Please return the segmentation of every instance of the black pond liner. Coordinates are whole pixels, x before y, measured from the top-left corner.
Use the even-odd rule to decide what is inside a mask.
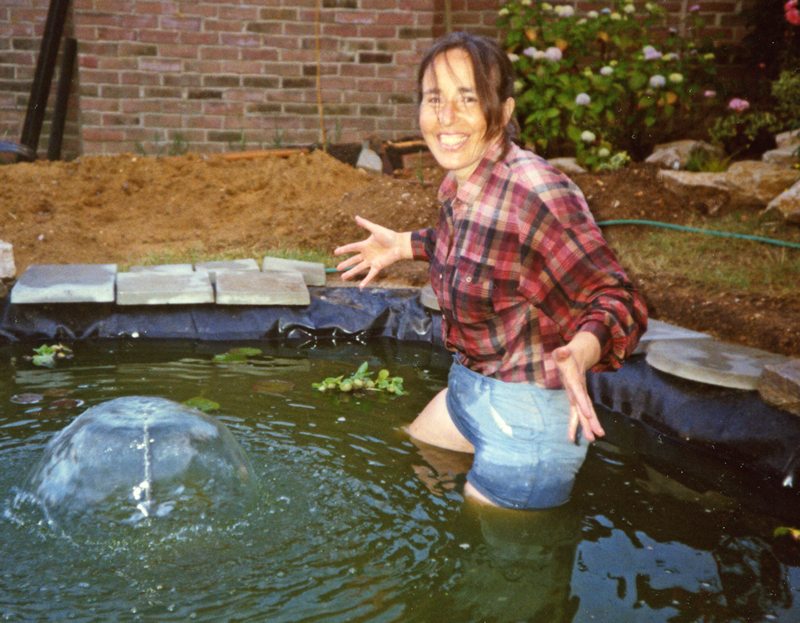
[[[800,418],[765,403],[756,392],[724,388],[679,379],[650,368],[642,355],[635,355],[619,371],[589,374],[589,389],[607,433],[606,440],[625,451],[639,454],[649,463],[698,491],[721,491],[772,513],[789,517],[800,517]],[[311,289],[311,305],[304,307],[218,306],[118,306],[111,304],[10,305],[7,299],[0,300],[0,344],[16,342],[74,341],[92,339],[182,339],[200,341],[247,341],[269,339],[282,341],[340,339],[363,341],[376,336],[441,345],[439,315],[421,306],[418,289],[365,289],[333,287]]]

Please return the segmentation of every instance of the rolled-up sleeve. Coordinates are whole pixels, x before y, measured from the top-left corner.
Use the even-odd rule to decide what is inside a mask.
[[[435,228],[425,228],[416,230],[411,233],[411,239],[412,255],[414,260],[430,261],[433,256],[435,241]]]
[[[578,331],[589,331],[597,337],[601,345],[601,357],[594,371],[617,369],[634,350],[647,324],[647,311],[643,300],[603,238],[580,194],[564,191],[545,205],[540,197],[534,198],[533,221],[530,228],[521,232],[521,261],[520,290],[555,323],[563,341],[568,343]]]

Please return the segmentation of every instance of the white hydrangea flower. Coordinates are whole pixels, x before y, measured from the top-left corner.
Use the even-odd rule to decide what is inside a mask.
[[[631,14],[635,12],[635,6],[632,4],[628,4],[624,5],[623,10],[626,14]]]
[[[659,74],[656,74],[650,77],[649,82],[650,87],[655,88],[661,88],[665,86],[666,80],[664,76]]]
[[[575,12],[573,7],[568,5],[559,5],[555,7],[556,14],[560,17],[569,17],[573,16]]]
[[[575,99],[575,104],[579,106],[586,106],[590,104],[591,100],[590,96],[586,93],[581,92],[577,95]]]
[[[580,136],[582,142],[589,143],[593,143],[596,139],[596,135],[592,132],[588,130],[584,130]]]
[[[606,158],[611,155],[610,154],[610,150],[607,148],[603,147],[598,150],[598,156],[602,158]]]
[[[595,19],[599,17],[599,13],[597,11],[593,10],[592,10],[587,13],[587,17],[593,19]]]
[[[604,66],[600,69],[599,73],[604,76],[611,76],[614,72],[614,70],[612,66],[606,65],[607,66]]]
[[[671,73],[669,76],[669,80],[670,82],[675,84],[679,84],[683,82],[684,78],[682,74],[677,72],[675,73]]]
[[[501,16],[505,16],[509,15],[509,9],[506,7],[501,7],[503,8],[499,9],[498,14]]]
[[[513,63],[517,62],[518,61],[520,57],[516,54],[512,53],[508,53],[507,56],[509,60]]]

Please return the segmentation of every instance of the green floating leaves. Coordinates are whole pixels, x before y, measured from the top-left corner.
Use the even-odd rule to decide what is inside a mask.
[[[55,366],[57,360],[71,359],[73,355],[72,350],[61,343],[53,345],[43,345],[37,348],[33,349],[33,356],[25,356],[26,359],[32,362],[35,366],[51,368]]]
[[[380,369],[373,380],[373,372],[368,369],[368,362],[364,361],[355,372],[348,376],[341,375],[336,377],[328,377],[319,382],[313,383],[311,387],[321,392],[336,391],[344,393],[364,391],[381,392],[397,395],[403,395],[407,393],[403,386],[403,377],[391,375],[388,369]]]
[[[184,401],[183,404],[190,407],[195,408],[205,413],[206,413],[220,409],[220,404],[214,401],[201,396],[197,396]]]
[[[250,358],[259,356],[263,353],[261,349],[250,347],[240,347],[231,349],[225,353],[215,355],[212,360],[217,363],[222,363],[245,362]]]
[[[796,541],[800,541],[800,529],[784,526],[776,527],[772,535],[777,538],[787,536],[791,538]]]

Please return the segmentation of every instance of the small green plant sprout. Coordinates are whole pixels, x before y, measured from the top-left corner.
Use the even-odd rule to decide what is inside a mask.
[[[218,363],[234,363],[245,362],[250,358],[257,357],[262,354],[262,350],[257,348],[249,347],[241,347],[239,348],[234,348],[224,353],[215,355],[213,358],[213,362]]]
[[[197,396],[186,400],[182,403],[185,405],[199,410],[205,413],[218,410],[220,408],[220,404],[214,401],[201,396]]]
[[[403,378],[398,376],[391,376],[387,369],[380,369],[374,379],[372,378],[373,372],[368,369],[368,362],[364,361],[354,373],[348,376],[341,375],[336,377],[328,377],[319,382],[313,383],[311,387],[321,392],[334,391],[345,393],[364,391],[384,392],[396,395],[403,395],[407,393],[403,387]]]
[[[55,366],[57,360],[71,359],[73,354],[71,349],[59,343],[54,345],[43,345],[37,348],[33,349],[34,354],[31,356],[27,356],[24,358],[30,361],[36,366],[51,368]]]

